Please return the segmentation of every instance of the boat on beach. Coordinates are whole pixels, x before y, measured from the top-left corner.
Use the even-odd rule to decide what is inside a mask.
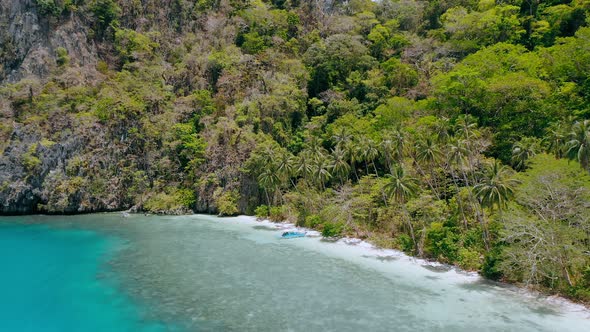
[[[305,237],[306,236],[306,232],[290,231],[286,231],[282,233],[281,237],[284,238],[288,239],[293,238]]]

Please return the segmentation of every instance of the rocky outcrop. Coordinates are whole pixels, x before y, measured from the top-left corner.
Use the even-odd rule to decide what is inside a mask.
[[[7,82],[15,82],[25,77],[46,78],[56,66],[56,53],[59,48],[65,49],[73,65],[87,68],[88,70],[80,72],[92,73],[97,64],[97,52],[94,44],[88,37],[88,29],[74,12],[66,17],[57,18],[40,14],[34,0],[0,0],[0,83]]]
[[[63,169],[69,158],[83,148],[84,143],[79,137],[67,137],[59,143],[48,142],[44,144],[38,134],[30,128],[17,126],[12,133],[9,144],[0,158],[0,214],[17,214],[37,212],[40,204],[44,202],[43,184],[50,173]]]

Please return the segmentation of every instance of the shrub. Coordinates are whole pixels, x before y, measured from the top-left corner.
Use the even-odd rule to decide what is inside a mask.
[[[148,198],[143,207],[147,211],[162,213],[170,213],[187,212],[195,202],[195,196],[191,189],[185,189],[167,188],[167,192],[160,192]]]
[[[244,51],[249,54],[257,54],[264,50],[266,47],[264,36],[260,36],[257,32],[251,32],[243,35],[243,42],[241,46]]]
[[[41,145],[46,148],[50,148],[56,144],[57,143],[46,138],[43,138],[40,142]]]
[[[235,215],[239,212],[237,204],[239,198],[239,194],[234,191],[227,191],[218,196],[216,200],[217,209],[220,216],[230,216]]]
[[[405,252],[408,253],[412,253],[414,250],[414,244],[412,238],[406,234],[400,234],[397,238],[397,242],[400,249]]]
[[[174,195],[175,197],[177,202],[185,207],[190,208],[195,204],[196,200],[194,192],[192,190],[184,188],[185,189],[178,189]]]
[[[54,1],[56,0],[35,0],[36,5],[37,4],[40,14],[44,15],[53,16],[59,16],[63,9]]]
[[[115,48],[124,62],[130,62],[138,59],[143,55],[152,55],[155,48],[159,47],[159,44],[151,40],[151,38],[145,35],[130,29],[118,29],[115,33]]]
[[[269,211],[269,219],[274,222],[281,222],[286,220],[286,215],[283,207],[281,206],[274,206],[276,207],[271,207]]]
[[[40,166],[41,162],[41,160],[36,156],[36,152],[38,145],[37,143],[31,145],[27,151],[27,152],[22,155],[22,161],[23,165],[27,171],[34,171]]]
[[[56,61],[59,67],[67,66],[69,64],[70,60],[68,53],[66,49],[62,47],[58,47],[56,51],[57,58]]]
[[[95,0],[90,8],[95,20],[95,24],[94,28],[100,38],[104,37],[105,33],[109,27],[118,26],[118,19],[121,13],[120,7],[116,4],[114,0]]]
[[[458,258],[458,235],[450,228],[445,226],[439,222],[433,222],[427,232],[426,252],[435,259],[443,259],[449,262],[455,262]]]
[[[305,226],[311,228],[315,228],[325,223],[320,216],[316,215],[310,215],[305,218]]]
[[[340,223],[336,223],[328,222],[323,225],[322,234],[322,236],[327,237],[340,237],[345,229],[344,225]]]
[[[258,220],[259,219],[264,219],[268,218],[269,214],[269,207],[266,205],[259,205],[255,210],[255,214]]]
[[[168,211],[174,209],[178,207],[178,205],[173,196],[162,192],[151,196],[145,203],[143,207],[145,210],[153,212],[161,212]]]
[[[481,266],[480,253],[474,250],[466,248],[461,248],[458,253],[459,257],[458,259],[459,265],[463,269],[472,271],[479,270]]]
[[[503,247],[501,246],[496,246],[491,249],[484,257],[484,261],[481,268],[481,272],[484,277],[494,280],[500,280],[503,276],[500,266],[502,261],[502,257]]]

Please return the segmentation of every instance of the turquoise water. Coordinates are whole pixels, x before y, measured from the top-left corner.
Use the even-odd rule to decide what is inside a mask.
[[[281,230],[243,218],[218,218],[207,216],[163,217],[134,215],[126,219],[119,214],[97,214],[85,216],[0,218],[0,261],[3,267],[0,277],[0,331],[156,331],[160,330],[213,331],[554,331],[590,331],[590,320],[587,311],[518,292],[513,288],[490,283],[454,270],[436,269],[388,251],[379,251],[360,245],[353,246],[322,241],[318,238],[280,239]]]
[[[108,270],[101,264],[122,244],[114,238],[109,238],[87,230],[55,229],[42,225],[0,224],[0,261],[2,265],[0,276],[0,331],[158,331],[163,330],[163,325],[143,321],[140,310],[107,279]]]

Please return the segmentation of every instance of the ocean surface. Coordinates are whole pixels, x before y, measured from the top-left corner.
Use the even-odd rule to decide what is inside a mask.
[[[257,222],[248,217],[222,218],[201,215],[176,217],[132,215],[128,217],[115,213],[77,216],[0,217],[0,331],[368,331],[590,331],[590,314],[581,307],[554,299],[534,295],[503,285],[486,282],[474,275],[412,259],[394,251],[378,250],[365,243],[329,242],[310,237],[286,240],[280,238],[281,230],[272,224]]]

